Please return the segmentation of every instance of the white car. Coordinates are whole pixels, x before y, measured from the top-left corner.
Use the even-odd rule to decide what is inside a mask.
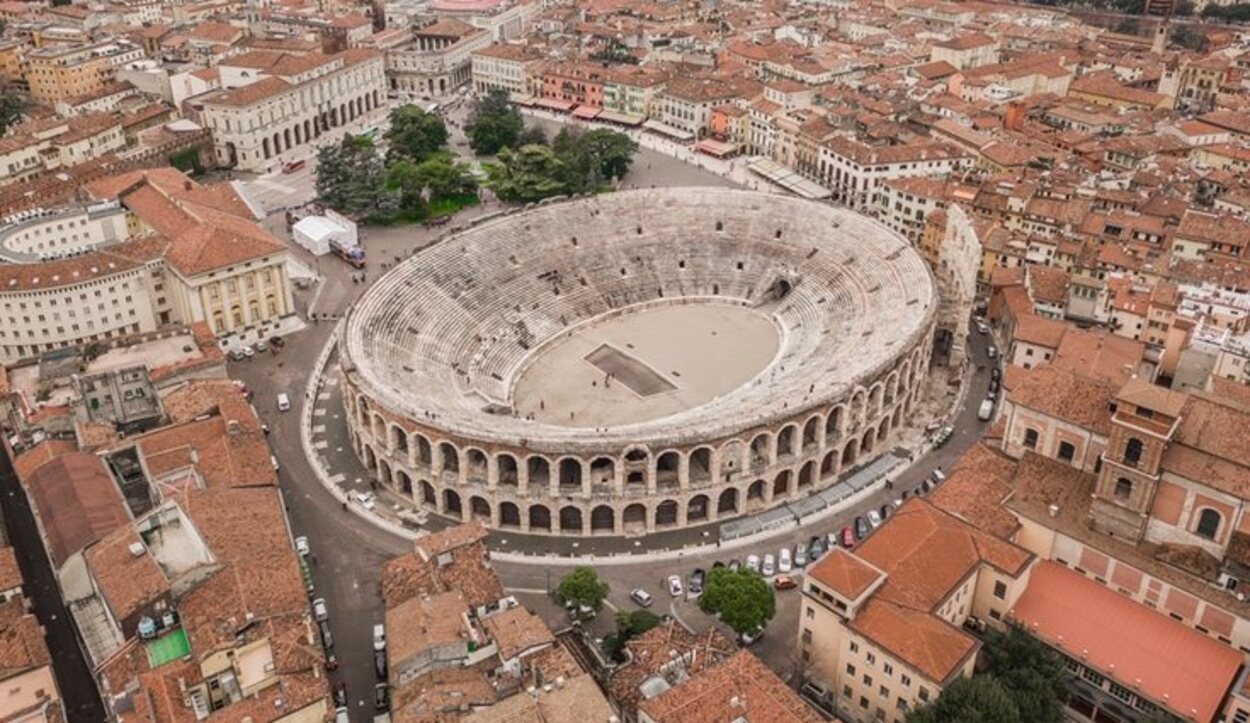
[[[770,554],[764,554],[761,570],[761,574],[766,577],[772,577],[776,571],[774,555]]]
[[[878,511],[874,509],[875,510],[868,510],[867,517],[871,527],[875,529],[881,525],[883,521],[881,516]]]
[[[318,598],[313,601],[312,606],[314,617],[317,622],[325,622],[328,618],[328,609],[324,598]]]
[[[384,625],[379,623],[373,626],[373,651],[384,651],[386,648],[386,644],[385,629]]]
[[[977,331],[981,334],[988,334],[989,330],[989,327],[983,319],[978,318],[975,320],[975,324]]]
[[[779,552],[777,560],[777,566],[778,572],[785,574],[790,572],[792,568],[791,550],[787,547],[783,547]]]
[[[372,510],[375,505],[375,498],[373,494],[368,492],[353,492],[351,496],[354,501],[362,506],[366,510]]]
[[[989,359],[993,359],[997,358],[998,354],[998,349],[992,345],[987,348],[986,352]]]
[[[305,536],[300,536],[295,539],[295,548],[300,556],[308,556],[310,553],[310,548],[308,538]]]
[[[745,567],[753,572],[760,573],[760,559],[757,555],[751,554],[745,558]]]
[[[242,352],[244,358],[250,358],[255,355],[255,351],[248,345],[244,345],[238,349]]]
[[[676,575],[670,575],[667,580],[667,583],[670,594],[674,597],[680,597],[683,593],[683,589],[680,576]]]
[[[794,557],[793,562],[794,566],[800,568],[805,567],[808,561],[807,556],[808,550],[800,543],[794,547]]]

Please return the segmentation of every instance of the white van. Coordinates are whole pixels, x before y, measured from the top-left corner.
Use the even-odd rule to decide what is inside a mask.
[[[993,414],[994,406],[994,400],[990,399],[984,399],[981,404],[978,414],[978,418],[983,421],[987,421],[990,420]]]
[[[291,408],[289,397],[286,393],[279,393],[277,396],[277,409],[282,412],[289,411]]]

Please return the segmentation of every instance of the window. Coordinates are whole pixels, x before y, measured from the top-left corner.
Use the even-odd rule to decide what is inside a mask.
[[[900,675],[900,683],[905,687],[909,687],[911,682],[910,677],[905,674]]]
[[[859,649],[858,643],[854,641],[850,641],[849,648],[852,653],[858,653]]]
[[[1120,478],[1115,482],[1114,495],[1116,498],[1126,500],[1131,496],[1133,485],[1132,481],[1126,478]]]
[[[1026,448],[1032,449],[1036,449],[1039,438],[1039,434],[1037,430],[1030,428],[1025,431],[1023,443]]]
[[[869,651],[866,655],[867,662],[871,665],[875,663],[875,654]]]
[[[1061,442],[1058,449],[1058,459],[1070,463],[1074,460],[1075,452],[1075,446],[1068,442]]]
[[[1222,519],[1220,513],[1215,510],[1209,508],[1205,508],[1200,511],[1197,526],[1195,530],[1196,534],[1207,539],[1214,540],[1219,529]]]
[[[918,695],[919,700],[926,702],[929,700],[929,693],[927,689],[923,686],[919,688]]]
[[[846,671],[849,676],[854,676],[856,673],[856,669],[854,665],[848,663],[846,666]]]
[[[1138,438],[1130,438],[1126,444],[1125,448],[1123,461],[1127,465],[1135,468],[1140,461],[1143,449],[1143,444]]]
[[[812,630],[805,628],[802,634],[802,640],[804,644],[810,644],[812,637]]]
[[[1001,581],[995,581],[993,592],[993,596],[998,599],[1004,600],[1007,592],[1007,587],[1005,583]]]
[[[885,675],[892,675],[893,671],[892,665],[889,663],[883,663],[883,671]]]

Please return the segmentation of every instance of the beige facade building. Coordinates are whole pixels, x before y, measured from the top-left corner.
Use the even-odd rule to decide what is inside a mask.
[[[454,91],[472,80],[473,53],[491,46],[491,37],[488,31],[476,28],[458,20],[446,19],[413,31],[411,41],[386,52],[386,74],[389,90],[427,96],[441,96]]]
[[[145,57],[142,48],[126,40],[108,40],[87,45],[61,46],[50,46],[30,51],[25,57],[27,66],[26,75],[32,100],[49,104],[99,90],[112,81],[115,70],[121,66]]]
[[[471,74],[473,90],[479,94],[486,94],[493,90],[500,90],[517,94],[533,94],[533,84],[541,84],[541,75],[537,72],[544,60],[543,55],[526,45],[506,44],[498,44],[475,50],[471,55]]]

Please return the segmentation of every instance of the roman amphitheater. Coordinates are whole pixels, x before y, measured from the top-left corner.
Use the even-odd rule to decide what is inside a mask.
[[[469,227],[401,263],[374,284],[349,313],[338,344],[345,405],[357,453],[377,479],[436,514],[534,534],[619,535],[706,524],[780,505],[832,485],[842,473],[888,450],[892,433],[909,418],[920,396],[931,353],[938,294],[928,268],[903,238],[868,218],[834,207],[782,196],[709,187],[627,191],[545,205]]]

